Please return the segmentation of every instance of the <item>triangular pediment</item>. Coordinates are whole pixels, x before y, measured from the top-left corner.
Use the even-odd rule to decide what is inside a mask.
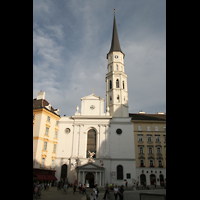
[[[86,96],[80,99],[83,100],[101,100],[99,99],[103,100],[105,99],[101,97],[94,94],[93,94]]]

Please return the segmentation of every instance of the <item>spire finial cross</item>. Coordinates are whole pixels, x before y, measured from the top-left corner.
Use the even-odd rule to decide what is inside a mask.
[[[94,89],[95,91],[94,87],[92,90],[92,94],[94,94]]]
[[[114,9],[114,14],[115,12],[115,7]]]

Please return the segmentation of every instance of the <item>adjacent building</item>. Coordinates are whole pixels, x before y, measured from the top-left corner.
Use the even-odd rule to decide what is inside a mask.
[[[132,121],[134,125],[134,135],[135,147],[136,169],[136,175],[139,185],[154,185],[154,184],[158,185],[163,186],[166,180],[166,114],[162,113],[154,114],[145,114],[145,112],[140,112],[138,113],[130,113],[129,116],[132,117]]]
[[[51,105],[46,99],[45,101],[45,93],[44,91],[40,91],[37,95],[37,99],[33,99],[33,175],[34,180],[48,181],[52,181],[57,180],[55,176],[55,169],[54,171],[55,165],[56,152],[57,144],[57,140],[59,128],[58,124],[60,119],[59,110],[60,109],[54,109]]]

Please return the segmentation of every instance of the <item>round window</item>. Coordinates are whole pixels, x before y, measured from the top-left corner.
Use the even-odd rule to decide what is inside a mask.
[[[121,134],[122,132],[122,130],[121,129],[117,129],[116,132],[117,134]]]
[[[66,133],[70,133],[70,129],[68,128],[66,128],[65,131]]]

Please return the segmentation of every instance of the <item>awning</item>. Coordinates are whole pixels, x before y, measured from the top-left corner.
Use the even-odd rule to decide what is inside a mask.
[[[45,176],[47,175],[42,175],[36,174],[36,175],[39,181],[40,180],[50,180]]]
[[[53,175],[45,175],[48,179],[49,180],[57,180],[57,178]]]

